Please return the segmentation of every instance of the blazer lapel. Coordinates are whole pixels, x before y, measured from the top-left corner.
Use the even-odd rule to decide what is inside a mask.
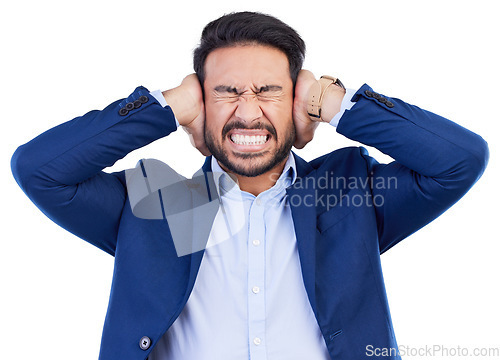
[[[313,310],[316,316],[315,276],[316,252],[316,212],[314,186],[308,186],[307,178],[311,176],[313,172],[313,168],[305,161],[293,153],[295,157],[297,170],[297,178],[294,184],[287,189],[288,201],[291,208],[292,215],[296,236],[300,261],[304,284]]]
[[[204,253],[205,249],[190,254],[190,259],[191,263],[187,289],[185,296],[184,302],[186,302],[193,288],[201,263]],[[207,189],[209,196],[209,201],[213,198],[212,194],[215,188],[213,182],[213,177],[211,177],[211,156],[207,156],[203,165],[202,169],[206,182]],[[214,195],[217,196],[217,194]]]

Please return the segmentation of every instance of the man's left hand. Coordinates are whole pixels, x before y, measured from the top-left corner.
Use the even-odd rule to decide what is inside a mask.
[[[310,93],[314,88],[314,86],[320,86],[313,73],[307,70],[302,69],[299,73],[295,87],[295,96],[293,104],[293,119],[296,131],[296,139],[294,145],[297,149],[301,149],[309,142],[313,139],[315,130],[319,124],[319,122],[312,119],[308,114],[307,109],[307,105]]]
[[[300,149],[313,139],[315,131],[320,122],[328,122],[339,112],[345,90],[335,85],[328,86],[323,98],[322,105],[321,119],[309,116],[307,110],[307,104],[312,93],[319,91],[320,86],[313,73],[307,70],[302,69],[299,73],[295,87],[295,96],[293,106],[293,119],[296,131],[296,139],[294,145],[296,148]]]

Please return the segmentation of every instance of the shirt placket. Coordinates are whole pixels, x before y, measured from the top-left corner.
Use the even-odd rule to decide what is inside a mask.
[[[248,259],[248,285],[247,294],[248,298],[249,336],[250,358],[253,360],[262,360],[267,359],[265,323],[266,317],[265,294],[266,296],[265,281],[265,227],[264,223],[265,209],[265,204],[262,197],[258,196],[251,204],[249,218]]]

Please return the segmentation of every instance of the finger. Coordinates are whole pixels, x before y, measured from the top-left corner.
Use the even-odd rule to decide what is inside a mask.
[[[206,145],[207,144],[203,144],[202,146],[196,148],[200,151],[200,153],[205,156],[210,156],[211,154],[211,153]]]
[[[212,154],[211,153],[206,145],[205,141],[204,140],[204,135],[203,131],[194,130],[190,128],[186,127],[182,127],[183,129],[188,135],[191,145],[200,151],[204,156],[208,156]]]
[[[296,140],[294,143],[294,147],[297,149],[301,149],[305,147],[306,143],[304,141],[297,139]]]

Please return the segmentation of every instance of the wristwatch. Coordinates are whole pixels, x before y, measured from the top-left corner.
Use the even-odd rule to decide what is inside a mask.
[[[345,87],[339,79],[328,75],[322,75],[318,81],[319,86],[312,90],[308,102],[307,107],[307,111],[309,116],[317,118],[321,118],[321,107],[324,95],[326,91],[329,86],[334,85],[338,86],[345,90]]]

